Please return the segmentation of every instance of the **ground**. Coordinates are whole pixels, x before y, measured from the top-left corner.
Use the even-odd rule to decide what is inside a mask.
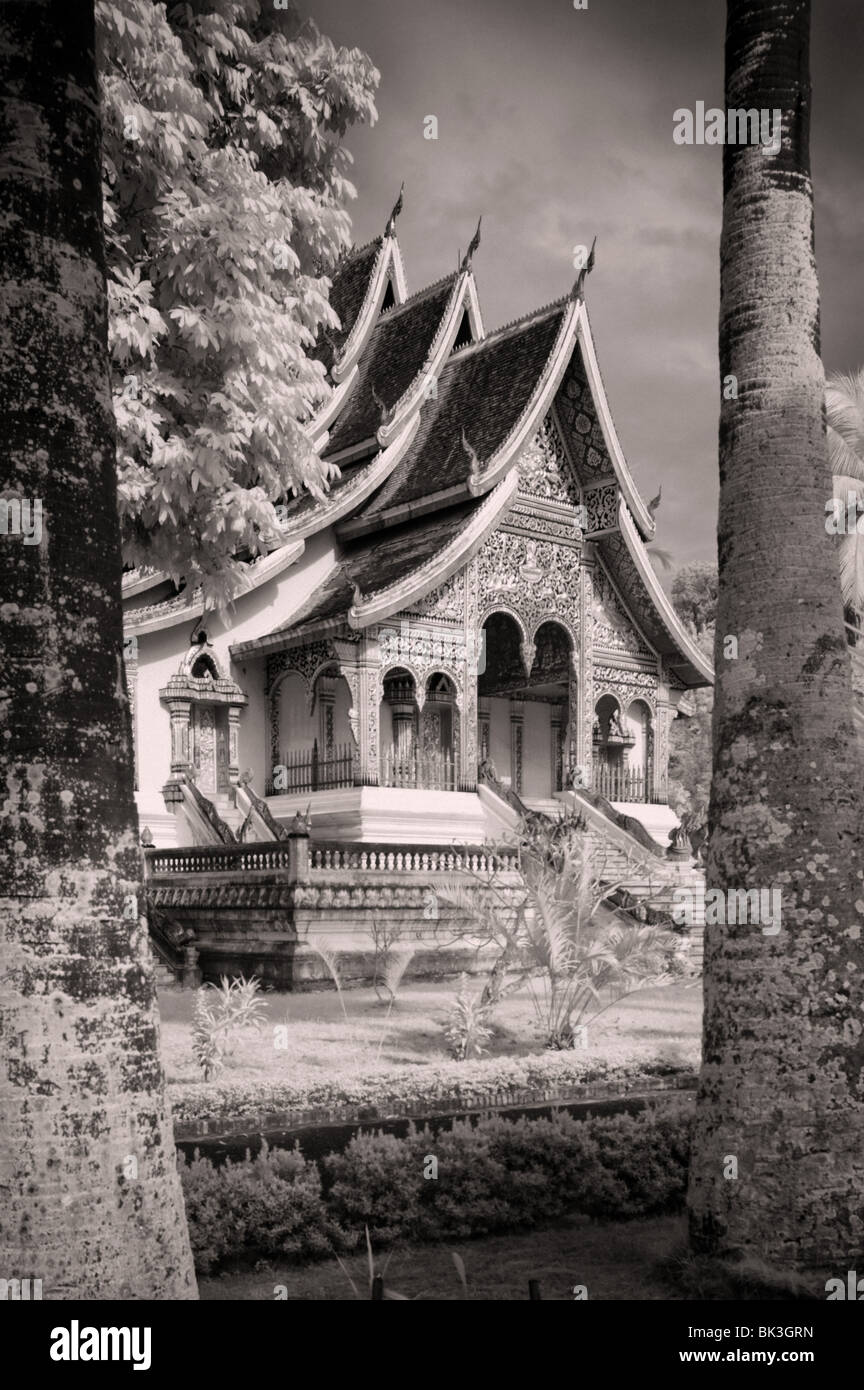
[[[449,1056],[441,1024],[458,985],[454,982],[405,984],[392,1010],[381,1004],[372,989],[350,990],[340,996],[333,990],[310,993],[267,993],[268,1019],[259,1036],[250,1031],[241,1036],[223,1079],[230,1082],[291,1080],[298,1082],[385,1066],[402,1067],[439,1061]],[[701,1022],[701,981],[643,990],[609,1007],[588,1025],[586,1055],[612,1059],[637,1056],[697,1062]],[[191,1047],[192,991],[167,990],[161,993],[162,1051],[170,1083],[201,1081],[201,1073],[194,1061]],[[489,1047],[489,1056],[521,1056],[542,1049],[530,991],[525,989],[505,1000],[495,1012],[496,1031]],[[273,1026],[287,1023],[288,1050],[276,1050],[273,1045]]]
[[[503,1301],[527,1300],[529,1279],[539,1280],[544,1300],[574,1301],[574,1286],[584,1285],[589,1300],[664,1300],[684,1296],[658,1268],[660,1261],[674,1259],[686,1242],[685,1218],[675,1216],[618,1223],[595,1224],[580,1218],[551,1229],[437,1246],[397,1249],[375,1261],[388,1287],[412,1299]],[[344,1269],[334,1260],[303,1267],[271,1265],[265,1270],[198,1280],[202,1300],[275,1300],[277,1286],[284,1286],[288,1300],[319,1301],[354,1299],[346,1268],[362,1296],[367,1298],[368,1266],[365,1253],[343,1261]],[[465,1266],[467,1295],[460,1282],[452,1252],[459,1254]]]

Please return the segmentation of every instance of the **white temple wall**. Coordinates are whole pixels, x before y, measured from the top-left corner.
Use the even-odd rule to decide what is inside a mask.
[[[549,798],[552,794],[552,784],[550,705],[543,702],[525,700],[524,705],[523,728],[523,747],[522,796],[530,798]]]
[[[277,627],[320,585],[334,564],[335,550],[331,531],[312,537],[298,562],[251,592],[240,596],[224,618],[212,612],[201,621],[224,672],[238,683],[249,698],[249,705],[242,710],[240,720],[239,763],[241,770],[252,768],[256,790],[263,795],[268,749],[267,709],[264,694],[264,663],[257,659],[237,664],[230,661],[229,646],[260,636]],[[172,625],[153,632],[137,634],[137,675],[135,697],[135,720],[138,755],[138,791],[136,795],[140,825],[150,825],[157,844],[170,844],[173,818],[166,810],[161,790],[171,775],[170,711],[159,700],[159,692],[179,670],[197,619],[185,616]]]
[[[511,771],[510,700],[505,698],[494,697],[489,700],[490,710],[490,757],[499,778],[510,778]]]

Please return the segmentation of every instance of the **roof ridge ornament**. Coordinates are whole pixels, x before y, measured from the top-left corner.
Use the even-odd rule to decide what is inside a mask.
[[[477,227],[468,247],[465,255],[462,259],[460,267],[460,272],[464,272],[470,268],[473,255],[474,255],[479,247],[481,239],[481,232],[482,214],[478,219]]]
[[[386,225],[385,235],[391,237],[395,235],[395,225],[396,221],[403,209],[403,197],[405,184],[403,179],[400,189],[398,197],[391,212]]]
[[[569,297],[572,302],[580,303],[584,302],[584,285],[586,277],[593,270],[595,262],[596,235],[595,235],[588,258],[585,264],[581,269],[572,289]]]
[[[371,388],[371,395],[373,402],[379,410],[381,419],[381,425],[387,424],[391,418],[392,412],[380,396],[373,382]]]
[[[470,467],[467,482],[469,490],[472,495],[477,495],[481,488],[482,464],[476,452],[469,442],[463,424],[461,432],[461,442],[463,450],[470,460]]]

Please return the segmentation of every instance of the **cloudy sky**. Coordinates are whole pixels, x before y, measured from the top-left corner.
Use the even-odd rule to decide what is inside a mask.
[[[678,107],[723,106],[724,0],[589,0],[587,10],[574,10],[572,0],[307,0],[306,9],[335,42],[365,49],[382,73],[376,126],[349,134],[359,198],[351,209],[358,243],[380,233],[403,178],[407,185],[399,232],[411,292],[454,268],[482,212],[483,242],[474,263],[487,331],[563,295],[573,282],[573,247],[598,237],[597,263],[586,292],[598,354],[621,441],[644,497],[664,487],[656,541],[681,563],[715,556],[718,391],[717,346],[722,148],[674,145],[672,112]],[[815,0],[812,70],[815,89],[812,144],[825,369],[852,370],[864,364],[861,257],[864,192],[859,84],[864,54],[864,0]],[[438,116],[438,141],[423,139],[424,117]]]

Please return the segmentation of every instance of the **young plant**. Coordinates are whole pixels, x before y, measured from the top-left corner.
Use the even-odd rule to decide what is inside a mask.
[[[636,923],[625,913],[608,906],[619,885],[600,882],[600,869],[594,860],[583,820],[570,814],[553,821],[542,816],[527,816],[520,827],[520,888],[515,888],[495,875],[468,888],[456,883],[437,892],[468,923],[467,934],[498,951],[477,1007],[493,1007],[506,994],[527,983],[546,1046],[557,1049],[574,1047],[580,1025],[634,990],[672,979],[669,967],[678,946],[673,932]]]
[[[486,1024],[493,1004],[483,999],[483,992],[474,995],[468,991],[466,979],[463,975],[460,988],[448,1013],[445,1032],[451,1054],[457,1061],[482,1056],[487,1050],[487,1044],[492,1035],[492,1029]]]
[[[234,977],[230,980],[223,975],[218,986],[208,983],[195,992],[192,1043],[195,1059],[204,1072],[204,1080],[215,1079],[224,1069],[226,1062],[235,1052],[239,1033],[248,1028],[259,1030],[266,1014],[266,1002],[260,995],[260,983],[257,978]]]

